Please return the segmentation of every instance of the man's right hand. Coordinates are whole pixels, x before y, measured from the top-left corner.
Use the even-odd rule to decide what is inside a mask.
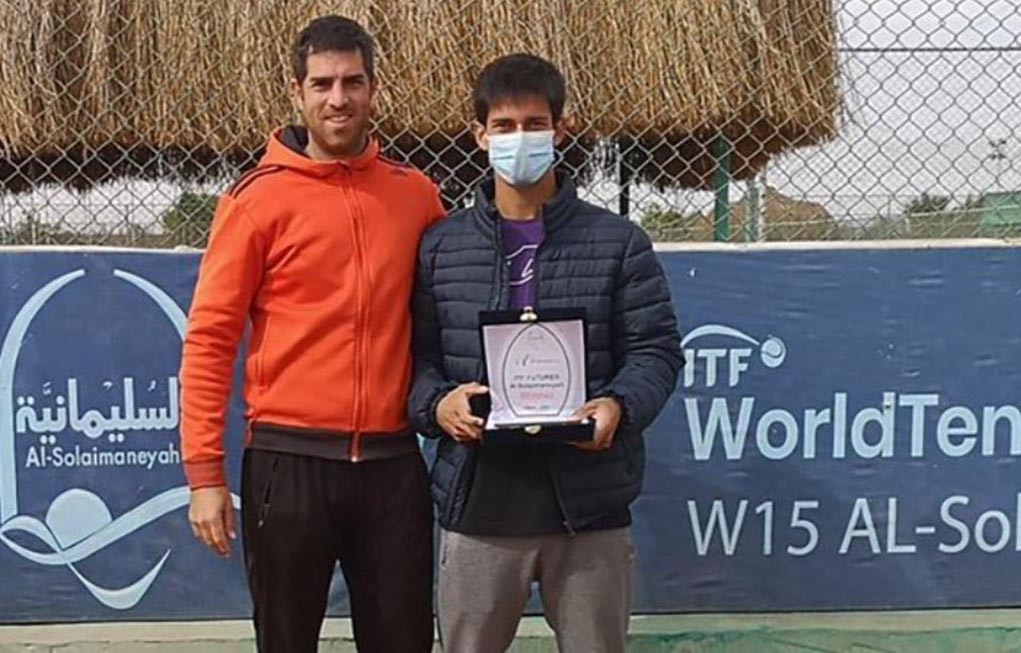
[[[483,395],[489,392],[488,388],[478,383],[473,382],[461,385],[446,395],[438,404],[436,410],[436,421],[442,430],[459,442],[469,442],[481,439],[484,424],[484,420],[472,414],[469,399],[474,396]]]
[[[225,558],[230,556],[230,540],[236,539],[234,513],[231,495],[226,486],[195,489],[191,493],[188,517],[194,535],[219,555]]]

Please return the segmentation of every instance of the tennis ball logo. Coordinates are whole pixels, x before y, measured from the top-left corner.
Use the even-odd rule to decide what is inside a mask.
[[[782,340],[772,336],[763,342],[760,348],[760,357],[763,364],[770,369],[775,369],[781,366],[786,358],[787,352],[786,347]]]

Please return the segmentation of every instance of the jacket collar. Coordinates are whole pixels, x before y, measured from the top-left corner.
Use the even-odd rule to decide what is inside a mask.
[[[558,230],[572,218],[578,209],[577,188],[572,178],[566,173],[556,172],[557,194],[542,206],[542,217],[546,233],[552,233]],[[491,176],[476,187],[473,215],[478,226],[487,236],[494,237],[500,216],[494,202],[495,196],[495,181]]]

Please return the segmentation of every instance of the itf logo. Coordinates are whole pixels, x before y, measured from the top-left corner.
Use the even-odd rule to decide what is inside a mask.
[[[684,388],[689,388],[697,384],[697,370],[703,374],[702,381],[705,388],[713,388],[725,383],[726,387],[734,388],[739,385],[742,375],[749,370],[750,362],[757,357],[766,368],[775,369],[783,365],[787,356],[787,347],[781,339],[771,336],[761,340],[730,326],[715,324],[708,324],[697,327],[686,334],[682,342],[686,358],[691,364],[684,366]],[[714,344],[707,346],[700,344],[703,339],[711,340]],[[721,343],[730,344],[725,347]]]
[[[181,474],[177,435],[180,418],[176,369],[155,368],[152,359],[180,347],[187,317],[171,296],[148,280],[122,270],[114,270],[111,278],[97,279],[107,296],[121,299],[112,306],[74,292],[87,277],[85,268],[66,273],[38,288],[16,312],[0,347],[0,543],[32,564],[64,568],[101,604],[117,610],[130,610],[145,596],[172,553],[165,546],[124,582],[123,577],[113,586],[82,571],[83,562],[188,504],[189,492]],[[139,325],[152,324],[153,313],[164,334],[154,340],[114,333],[114,326],[137,330]],[[95,328],[82,322],[100,312],[103,324]],[[78,335],[87,340],[82,347],[67,346]],[[96,342],[100,355],[88,350]],[[102,351],[117,352],[116,356],[102,356]],[[122,304],[128,291],[130,308]]]

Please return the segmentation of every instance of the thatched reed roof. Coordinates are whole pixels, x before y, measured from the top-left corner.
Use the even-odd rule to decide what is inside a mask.
[[[596,140],[618,139],[635,174],[658,185],[705,186],[715,164],[709,147],[719,133],[726,133],[735,147],[734,172],[739,179],[757,171],[769,157],[792,147],[817,143],[834,135],[839,104],[833,14],[827,0],[303,0],[20,0],[0,3],[0,184],[31,183],[39,175],[80,182],[128,172],[156,174],[168,155],[200,175],[221,157],[250,158],[272,127],[294,118],[285,90],[288,48],[297,30],[313,16],[336,12],[359,19],[379,41],[378,69],[383,86],[379,107],[380,130],[392,148],[421,164],[443,160],[438,176],[451,171],[465,183],[477,175],[468,134],[470,84],[476,72],[491,58],[514,51],[529,51],[551,58],[567,75],[573,100],[570,109],[578,146],[568,160],[581,162]]]

